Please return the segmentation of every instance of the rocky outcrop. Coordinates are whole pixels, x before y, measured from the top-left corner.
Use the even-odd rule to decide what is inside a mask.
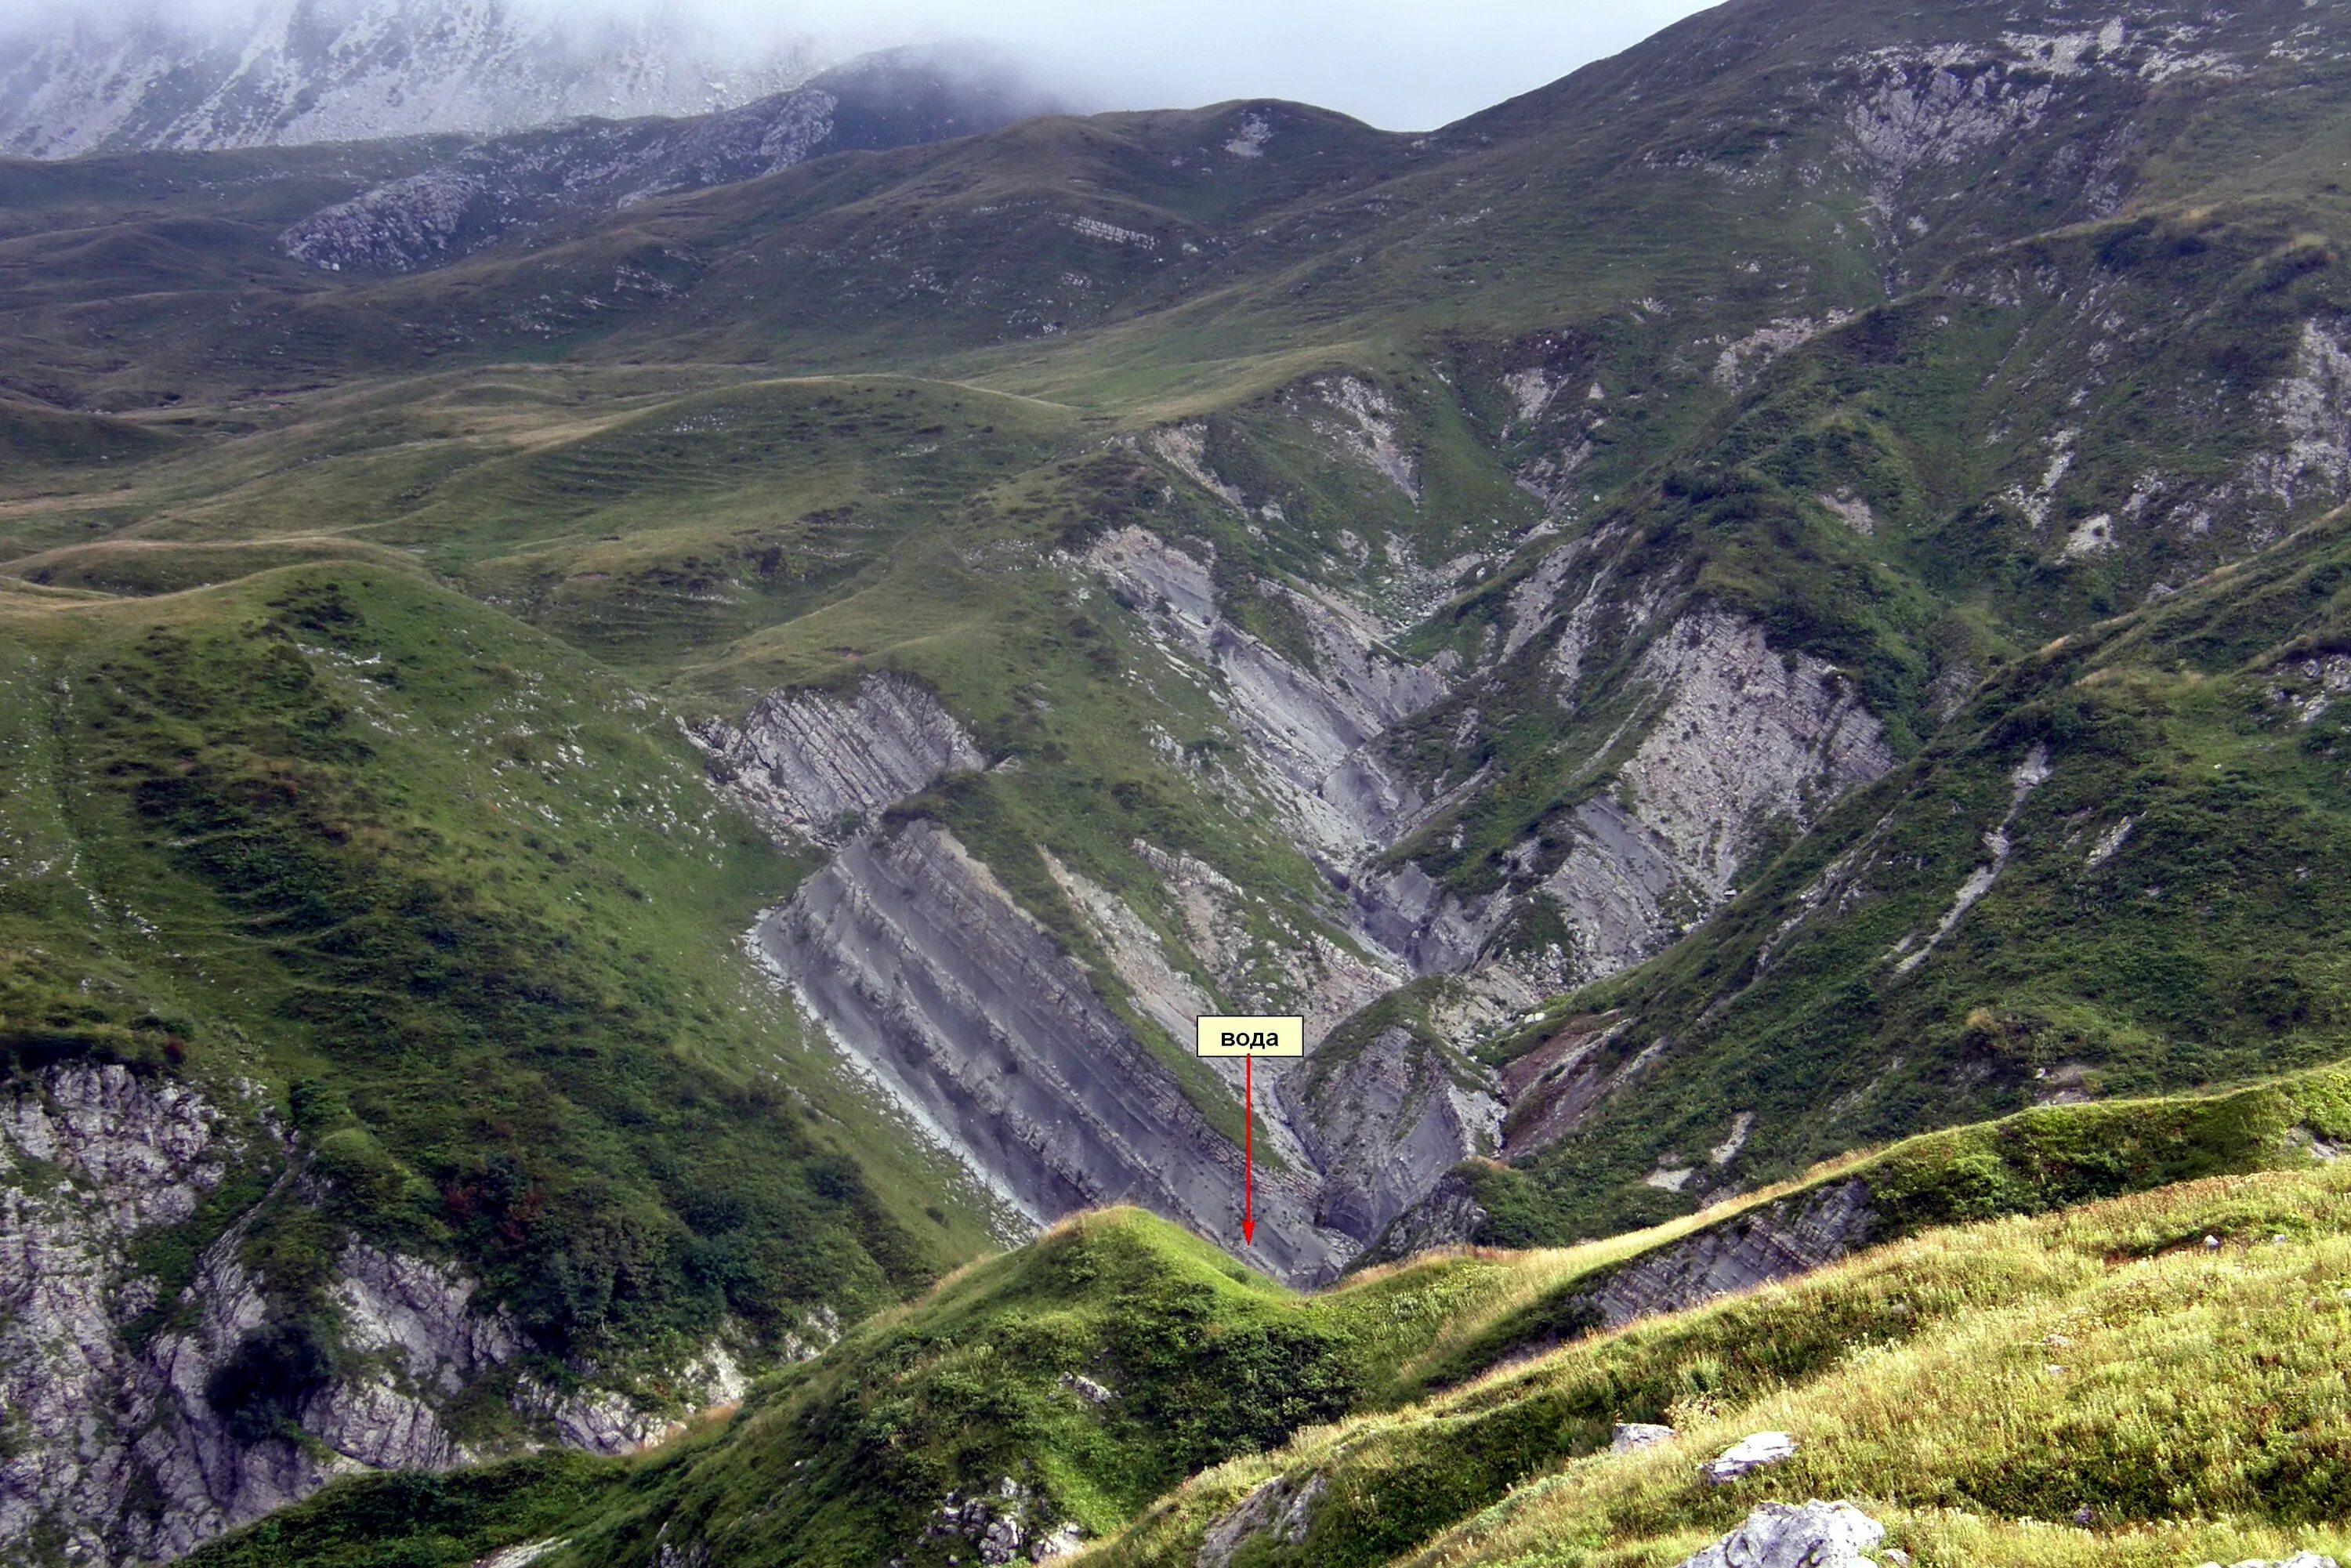
[[[1322,1177],[1315,1211],[1318,1222],[1366,1242],[1378,1237],[1398,1215],[1423,1199],[1462,1158],[1492,1153],[1499,1142],[1500,1109],[1484,1072],[1444,1047],[1399,1026],[1382,1030],[1334,1067],[1317,1060],[1301,1092],[1305,1113],[1298,1117]]]
[[[1710,1485],[1723,1486],[1795,1456],[1801,1445],[1790,1434],[1782,1431],[1767,1430],[1754,1433],[1737,1441],[1715,1458],[1699,1467],[1701,1474]]]
[[[135,1430],[154,1402],[153,1374],[127,1342],[124,1326],[155,1302],[157,1283],[132,1271],[128,1249],[140,1231],[188,1221],[240,1153],[229,1116],[184,1086],[110,1065],[55,1068],[31,1091],[16,1090],[0,1110],[0,1546],[14,1546],[44,1531],[85,1561],[111,1562],[138,1466],[119,1434]],[[135,1549],[172,1533],[169,1511],[164,1522]]]
[[[1868,1244],[1876,1219],[1865,1184],[1855,1180],[1824,1186],[1754,1208],[1639,1256],[1613,1270],[1580,1292],[1596,1312],[1601,1326],[1613,1328],[1641,1317],[1682,1310],[1715,1297],[1815,1270]]]
[[[1922,944],[1915,932],[1905,936],[1886,955],[1898,975],[1915,971],[1958,925],[1970,908],[1991,891],[2007,863],[2013,848],[2008,832],[2031,793],[2052,776],[2046,744],[2037,744],[2011,774],[2011,794],[2008,809],[1999,823],[1982,837],[1989,862],[1975,868],[1955,893],[1952,903]]]
[[[1310,1051],[1338,1023],[1411,978],[1406,966],[1374,957],[1264,906],[1204,861],[1136,840],[1131,848],[1161,881],[1186,947],[1221,992],[1245,1011],[1302,1016]]]
[[[968,1497],[951,1491],[935,1511],[925,1535],[931,1539],[966,1542],[980,1563],[1045,1563],[1077,1552],[1084,1544],[1083,1532],[1074,1522],[1065,1521],[1049,1527],[1039,1519],[1039,1500],[1032,1490],[1009,1477],[1003,1477],[991,1492]]]
[[[348,1239],[324,1284],[325,1316],[296,1314],[243,1261],[252,1208],[212,1238],[174,1296],[139,1267],[141,1241],[162,1228],[188,1226],[237,1170],[281,1172],[266,1201],[299,1201],[298,1151],[276,1129],[258,1092],[221,1098],[174,1078],[109,1064],[54,1067],[0,1099],[0,1560],[13,1561],[33,1541],[51,1541],[67,1559],[99,1565],[177,1557],[215,1534],[306,1496],[339,1473],[363,1469],[438,1469],[482,1458],[455,1440],[442,1413],[532,1348],[508,1315],[481,1303],[477,1283],[456,1267]],[[663,1432],[667,1421],[613,1392],[591,1387],[533,1404],[537,1384],[524,1375],[514,1405],[557,1441],[614,1452]],[[743,1377],[716,1345],[678,1375],[684,1397],[739,1396]],[[266,1384],[266,1410],[215,1406],[252,1383],[235,1371],[266,1357],[298,1371]]]
[[[1846,679],[1820,659],[1772,651],[1760,625],[1715,607],[1700,607],[1685,616],[1649,646],[1635,677],[1657,694],[1646,737],[1619,771],[1620,788],[1577,809],[1577,841],[1545,884],[1576,939],[1578,974],[1591,979],[1636,962],[1728,895],[1746,855],[1773,821],[1806,827],[1835,800],[1888,771],[1894,758],[1880,727]]]
[[[1479,1203],[1473,1186],[1458,1170],[1440,1178],[1418,1202],[1397,1216],[1358,1261],[1368,1266],[1402,1260],[1434,1249],[1469,1244],[1488,1219],[1488,1211]]]
[[[879,810],[914,793],[947,772],[980,768],[986,762],[972,737],[925,688],[904,675],[877,674],[865,677],[846,698],[819,690],[784,690],[759,700],[738,727],[714,720],[690,731],[728,790],[773,828],[791,839],[839,844]]]
[[[1258,585],[1304,632],[1315,656],[1302,666],[1233,624],[1218,607],[1210,564],[1136,527],[1103,535],[1084,559],[1139,612],[1172,653],[1210,667],[1219,679],[1217,702],[1237,730],[1249,738],[1254,777],[1296,842],[1314,856],[1344,900],[1340,912],[1355,934],[1413,974],[1460,968],[1474,956],[1504,911],[1491,902],[1471,905],[1437,886],[1415,865],[1374,869],[1368,862],[1425,818],[1432,805],[1420,787],[1379,742],[1397,723],[1431,706],[1446,694],[1456,666],[1449,655],[1424,665],[1404,660],[1386,645],[1384,627],[1355,607],[1283,583]]]
[[[1311,388],[1323,406],[1338,414],[1344,423],[1316,417],[1313,422],[1343,455],[1366,465],[1391,482],[1416,505],[1420,497],[1416,458],[1401,445],[1397,434],[1398,413],[1392,402],[1381,389],[1351,374],[1313,380]]]
[[[517,234],[573,225],[657,197],[774,174],[831,152],[909,145],[993,128],[1052,106],[1005,63],[964,50],[903,48],[866,56],[789,89],[689,119],[602,120],[497,136],[460,148],[439,162],[381,183],[298,220],[280,235],[280,248],[298,261],[332,271],[405,272],[438,266]],[[642,276],[635,287],[667,287]]]
[[[844,1055],[936,1143],[957,1156],[1004,1201],[1037,1225],[1085,1207],[1132,1201],[1180,1221],[1288,1280],[1317,1281],[1332,1275],[1355,1248],[1311,1223],[1311,1188],[1296,1176],[1260,1172],[1256,1245],[1240,1246],[1241,1173],[1230,1144],[1213,1128],[1169,1072],[1097,997],[1084,974],[945,828],[916,821],[890,838],[858,837],[758,926],[756,939],[778,972]]]
[[[1210,666],[1221,679],[1220,707],[1252,742],[1261,780],[1299,839],[1335,865],[1351,865],[1373,849],[1384,846],[1426,804],[1416,786],[1371,743],[1399,720],[1427,706],[1445,693],[1448,667],[1414,665],[1388,650],[1377,624],[1357,611],[1283,584],[1262,585],[1306,631],[1316,653],[1314,668],[1302,668],[1229,622],[1218,607],[1210,565],[1144,529],[1130,527],[1107,533],[1090,549],[1084,563],[1113,584],[1176,653]]]
[[[1260,1540],[1289,1545],[1302,1543],[1311,1525],[1314,1511],[1328,1491],[1328,1479],[1318,1472],[1301,1479],[1279,1475],[1262,1483],[1206,1530],[1196,1560],[1198,1568],[1228,1568],[1244,1547]]]
[[[292,258],[326,270],[407,271],[451,259],[494,237],[500,227],[498,200],[480,181],[446,171],[430,171],[381,185],[322,210],[280,235],[280,246]]]
[[[432,1262],[354,1242],[343,1250],[330,1292],[340,1311],[344,1345],[350,1350],[386,1357],[418,1385],[455,1395],[485,1371],[514,1360],[527,1346],[521,1331],[503,1311],[481,1312],[475,1307],[475,1283],[452,1264]]]
[[[1615,1453],[1634,1452],[1672,1442],[1678,1435],[1675,1428],[1663,1423],[1620,1422],[1614,1424],[1609,1451]]]

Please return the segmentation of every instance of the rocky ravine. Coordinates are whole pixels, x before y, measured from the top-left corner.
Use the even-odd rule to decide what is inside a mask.
[[[1416,1061],[1417,1042],[1377,1041],[1350,1069],[1357,1108],[1333,1124],[1269,1086],[1260,1104],[1275,1164],[1259,1169],[1257,1242],[1241,1247],[1239,1159],[1163,1061],[1100,997],[1085,973],[946,828],[922,821],[883,834],[866,826],[879,808],[982,758],[967,734],[927,693],[901,676],[874,675],[844,698],[815,692],[775,693],[739,725],[705,725],[695,734],[731,789],[781,833],[840,848],[830,864],[758,925],[754,946],[838,1048],[925,1136],[960,1159],[1028,1227],[1092,1205],[1134,1201],[1195,1228],[1284,1278],[1308,1281],[1331,1278],[1404,1200],[1490,1136],[1491,1102],[1455,1086],[1455,1070]],[[1114,897],[1054,862],[1067,893],[1101,935],[1139,1004],[1180,1041],[1209,1000],[1173,970],[1147,929]],[[1227,921],[1238,891],[1207,866],[1139,846],[1189,901],[1203,947],[1236,936]],[[1366,1001],[1405,977],[1396,969],[1368,970],[1324,937],[1301,943],[1301,977],[1339,983]]]
[[[222,1100],[171,1077],[136,1073],[120,1065],[53,1067],[0,1099],[0,1556],[51,1538],[69,1559],[101,1565],[177,1556],[214,1535],[310,1493],[337,1473],[366,1468],[442,1469],[484,1458],[454,1439],[441,1416],[446,1403],[490,1375],[507,1374],[522,1427],[547,1440],[608,1452],[626,1450],[664,1429],[668,1419],[606,1388],[559,1394],[526,1370],[534,1347],[507,1317],[475,1301],[475,1284],[455,1267],[347,1242],[329,1282],[342,1372],[302,1392],[286,1415],[301,1435],[259,1431],[214,1406],[219,1374],[284,1318],[286,1309],[240,1261],[244,1226],[234,1218],[200,1256],[190,1282],[170,1300],[139,1263],[141,1241],[197,1221],[201,1208],[240,1175],[299,1201],[301,1155],[254,1088]],[[682,1371],[689,1404],[734,1397],[743,1380],[721,1346]]]
[[[1729,894],[1742,858],[1771,821],[1806,823],[1828,802],[1891,766],[1891,751],[1848,683],[1820,660],[1781,657],[1755,624],[1700,603],[1676,610],[1639,594],[1594,614],[1606,578],[1590,573],[1591,538],[1561,546],[1520,605],[1508,653],[1547,661],[1566,706],[1580,699],[1582,651],[1597,636],[1639,636],[1637,735],[1614,790],[1586,802],[1562,859],[1493,895],[1465,901],[1384,852],[1484,778],[1440,789],[1415,777],[1383,743],[1390,731],[1480,676],[1448,658],[1421,665],[1395,653],[1386,627],[1342,598],[1296,583],[1259,583],[1305,631],[1314,657],[1302,664],[1238,627],[1220,606],[1209,560],[1132,526],[1105,534],[1069,567],[1110,586],[1162,651],[1207,682],[1247,747],[1235,770],[1201,785],[1253,794],[1328,878],[1328,902],[1286,924],[1271,962],[1247,894],[1209,864],[1137,843],[1186,941],[1040,849],[1139,1011],[1184,1048],[1191,1016],[1221,1006],[1308,1014],[1310,1051],[1343,1017],[1419,975],[1461,974],[1465,1025],[1565,980],[1595,977],[1646,956]],[[926,822],[877,833],[878,810],[949,771],[985,765],[978,747],[931,695],[902,676],[876,675],[848,695],[775,693],[742,721],[699,730],[716,771],[781,835],[838,849],[831,863],[759,924],[753,946],[851,1063],[1030,1226],[1095,1202],[1136,1201],[1239,1250],[1238,1159],[1161,1059],[1103,999],[1090,977],[945,828]],[[1266,1151],[1289,1170],[1266,1181],[1255,1261],[1294,1281],[1323,1280],[1430,1196],[1463,1156],[1502,1152],[1502,1086],[1445,1042],[1394,1027],[1355,1042],[1343,1061],[1271,1076],[1259,1097]],[[1489,943],[1515,909],[1538,899],[1558,909],[1575,947],[1538,974]],[[1222,497],[1225,489],[1179,442],[1170,466]]]

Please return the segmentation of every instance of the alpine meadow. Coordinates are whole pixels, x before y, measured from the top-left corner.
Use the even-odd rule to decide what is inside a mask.
[[[796,37],[736,51],[655,16],[578,35],[500,0],[281,0],[199,47],[165,15],[10,45],[0,109],[0,1563],[33,1568],[914,1568],[1067,1561],[1110,1568],[2164,1568],[2351,1561],[2351,6],[2341,0],[1729,0],[1517,99],[1409,134],[1290,100],[1080,115],[1009,53],[918,44],[835,60]]]

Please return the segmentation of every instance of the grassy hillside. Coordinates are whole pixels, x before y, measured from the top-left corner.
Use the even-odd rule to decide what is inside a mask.
[[[2022,1516],[2062,1519],[2095,1500],[2095,1534],[2068,1532],[2049,1562],[2131,1562],[2152,1528],[2180,1552],[2344,1528],[2326,1466],[2343,1414],[2294,1367],[2325,1364],[2335,1308],[2291,1331],[2345,1267],[2346,1179],[2306,1148],[2351,1133],[2351,1091],[2331,1072],[2220,1098],[2060,1108],[1910,1142],[1658,1229],[1567,1251],[1436,1254],[1306,1298],[1284,1291],[1167,1225],[1131,1210],[1088,1215],[865,1324],[824,1357],[770,1380],[733,1411],[634,1462],[507,1464],[471,1479],[359,1479],[197,1554],[204,1568],[274,1560],[351,1561],[357,1542],[417,1564],[463,1562],[496,1544],[562,1538],[561,1563],[625,1561],[655,1546],[708,1549],[712,1564],[967,1561],[988,1524],[1011,1517],[1032,1542],[1066,1523],[1113,1541],[1089,1561],[1193,1561],[1204,1529],[1271,1477],[1324,1480],[1302,1539],[1247,1543],[1248,1561],[1385,1563],[1434,1537],[1443,1561],[1520,1561],[1485,1543],[1501,1521],[1526,1542],[1561,1523],[1643,1562],[1728,1528],[1760,1496],[1850,1495],[1876,1505],[1930,1562],[2034,1541]],[[1859,1181],[1879,1217],[1876,1248],[1809,1276],[1601,1335],[1562,1319],[1577,1291],[1808,1192]],[[1689,1467],[1749,1429],[1784,1425],[1809,1445],[1800,1466],[1700,1500]],[[1604,1455],[1614,1422],[1668,1419],[1687,1430],[1667,1461]],[[2268,1346],[2252,1360],[2194,1351],[2215,1320],[2243,1311],[2230,1341]],[[2001,1445],[1977,1436],[2006,1398],[2044,1414]],[[2151,1404],[2175,1398],[2187,1445],[2156,1452]],[[2295,1454],[2290,1488],[2243,1453]],[[1909,1401],[1934,1406],[1939,1436],[1907,1430]],[[2041,1359],[2077,1364],[2066,1381],[2035,1391]],[[2040,1348],[2055,1333],[2088,1347],[2061,1357]],[[2077,1434],[2066,1446],[2041,1439],[2049,1423]]]
[[[1236,1563],[1669,1563],[1722,1534],[1764,1499],[1848,1498],[1889,1526],[1889,1542],[1924,1563],[2137,1563],[2344,1551],[2351,1526],[2340,1501],[2347,1413],[2330,1368],[2345,1332],[2346,1183],[2331,1169],[2196,1181],[2035,1220],[2011,1219],[1919,1236],[1793,1283],[1623,1330],[1396,1413],[1343,1423],[1202,1476],[1091,1562],[1191,1563],[1207,1527],[1276,1477],[1289,1497],[1321,1481],[1304,1529],[1290,1542],[1258,1534]],[[1794,1434],[1798,1456],[1728,1487],[1708,1487],[1697,1468],[1750,1431]],[[1630,1455],[1607,1451],[1614,1421],[1670,1421],[1677,1440]]]
[[[991,1527],[1125,1536],[1109,1557],[1195,1556],[1205,1524],[1280,1469],[1329,1489],[1301,1541],[1259,1540],[1235,1561],[1663,1559],[1734,1518],[1747,1492],[1696,1498],[1677,1460],[1592,1457],[1613,1418],[1670,1413],[1705,1444],[1742,1421],[1813,1423],[1802,1479],[1877,1500],[1921,1553],[2094,1561],[2278,1545],[2327,1472],[2221,1453],[2333,1452],[2334,1422],[2241,1370],[2168,1361],[2204,1291],[2283,1338],[2290,1270],[2334,1268],[2336,1188],[2299,1154],[2351,1134],[2328,1064],[2351,1056],[2340,911],[2351,882],[2339,696],[2351,679],[2351,298],[2350,80],[2331,11],[2140,5],[2108,28],[2060,7],[1735,4],[1535,94],[1423,138],[1281,102],[1024,123],[572,215],[398,277],[302,267],[277,235],[323,206],[458,152],[439,143],[0,169],[0,1033],[14,1083],[80,1059],[199,1088],[282,1127],[193,1218],[142,1243],[162,1292],[125,1344],[153,1343],[203,1247],[235,1232],[298,1382],[337,1371],[332,1262],[351,1235],[465,1266],[533,1346],[451,1407],[455,1436],[486,1454],[521,1435],[500,1379],[620,1386],[684,1416],[668,1373],[716,1341],[754,1359],[862,1320],[845,1345],[647,1458],[355,1482],[216,1550],[220,1560],[469,1562],[516,1540],[563,1538],[583,1565],[707,1542],[716,1562],[968,1562]],[[847,696],[881,672],[935,697],[983,757],[878,820],[946,826],[1227,1138],[1242,1113],[1168,1019],[1226,1004],[1353,1016],[1296,1084],[1379,1182],[1412,1119],[1353,1072],[1395,1023],[1479,1129],[1496,1068],[1504,1138],[1394,1232],[1552,1250],[1442,1255],[1302,1299],[1137,1216],[1088,1219],[922,1291],[992,1245],[991,1207],[877,1104],[743,952],[744,932],[824,863],[737,815],[684,733],[799,689]],[[1594,1292],[1656,1257],[1849,1188],[1886,1250],[1805,1286],[1591,1341]],[[2140,1441],[2145,1408],[2007,1387],[1981,1323],[2061,1335],[2186,1388],[2177,1471]],[[1939,1458],[1872,1403],[1871,1355],[1903,1398],[1932,1405],[1938,1356],[1981,1363]],[[1281,694],[1346,697],[1372,740],[1285,783],[1270,759],[1329,716]],[[1558,880],[1620,818],[1630,851],[1581,893],[1659,892],[1611,934]],[[2080,1463],[1970,1424],[1994,1396],[2086,1432]],[[1205,601],[1184,609],[1089,554],[1140,535]],[[1375,952],[1384,877],[1456,946]],[[2283,1164],[2290,1172],[2060,1219],[2064,1206]],[[2227,1244],[2109,1279],[2103,1261],[2203,1227]],[[2067,1487],[2116,1511],[2080,1541],[2017,1521],[2071,1516]],[[2289,1201],[2319,1216],[2255,1259],[2231,1249]],[[301,1391],[265,1379],[244,1428],[279,1429]],[[1861,737],[1852,773],[1813,766],[1835,725]]]
[[[841,1086],[732,942],[757,907],[789,887],[797,870],[713,795],[670,719],[641,694],[542,636],[408,574],[353,563],[266,572],[227,589],[123,602],[12,598],[5,719],[9,876],[1,898],[11,1071],[89,1056],[189,1079],[229,1098],[250,1078],[301,1136],[302,1167],[324,1186],[323,1205],[281,1191],[241,1245],[271,1286],[313,1305],[344,1233],[466,1260],[549,1351],[655,1366],[731,1324],[755,1349],[823,1305],[853,1315],[895,1297],[978,1242],[981,1220],[929,1165],[872,1135],[872,1114]]]

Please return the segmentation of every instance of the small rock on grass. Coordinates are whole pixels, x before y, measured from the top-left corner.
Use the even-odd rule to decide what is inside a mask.
[[[1622,1422],[1614,1425],[1611,1441],[1611,1452],[1625,1453],[1660,1445],[1674,1440],[1677,1436],[1676,1429],[1667,1425],[1636,1422]]]
[[[1766,1466],[1792,1458],[1798,1450],[1797,1439],[1782,1431],[1764,1431],[1749,1435],[1701,1469],[1710,1485],[1726,1485]]]

